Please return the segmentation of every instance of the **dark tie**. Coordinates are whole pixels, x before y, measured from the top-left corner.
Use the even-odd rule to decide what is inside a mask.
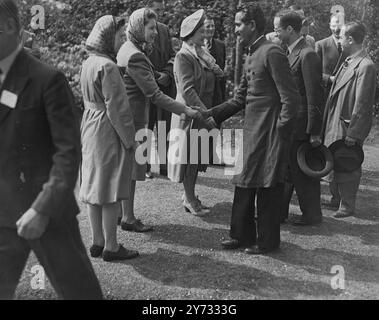
[[[340,42],[338,42],[337,47],[339,54],[343,53],[342,52],[342,46]]]

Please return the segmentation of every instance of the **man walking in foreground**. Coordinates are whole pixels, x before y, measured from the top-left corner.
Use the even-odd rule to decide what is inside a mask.
[[[73,192],[77,178],[80,155],[80,142],[79,129],[73,112],[75,107],[72,93],[64,75],[34,58],[23,49],[20,39],[20,22],[18,8],[13,0],[0,0],[0,186],[0,299],[12,299],[31,250],[34,252],[59,296],[64,299],[102,299],[102,292],[82,241],[76,216],[80,212]]]

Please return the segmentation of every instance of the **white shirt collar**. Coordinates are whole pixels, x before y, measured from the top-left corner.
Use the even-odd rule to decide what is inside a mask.
[[[288,45],[288,50],[290,54],[291,54],[294,49],[299,42],[303,39],[303,36],[300,36],[298,39],[289,46]]]
[[[0,68],[2,71],[2,75],[0,75],[1,82],[4,82],[8,73],[12,66],[19,52],[21,51],[22,47],[20,44],[12,53],[2,60],[0,62]]]

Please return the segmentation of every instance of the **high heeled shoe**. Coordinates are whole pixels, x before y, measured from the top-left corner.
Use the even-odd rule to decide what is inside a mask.
[[[197,201],[201,207],[203,209],[207,211],[210,211],[210,207],[208,207],[202,204],[202,203],[199,198],[199,196],[196,196]],[[182,196],[182,201],[184,202],[186,198],[184,193]]]
[[[210,210],[204,209],[203,209],[201,205],[198,201],[190,202],[185,199],[184,201],[183,199],[183,206],[186,212],[193,214],[191,215],[202,217],[210,213]]]

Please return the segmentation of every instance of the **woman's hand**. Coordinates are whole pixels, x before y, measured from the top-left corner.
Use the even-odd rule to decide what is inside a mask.
[[[203,119],[201,112],[199,110],[201,109],[198,107],[189,107],[187,106],[185,110],[185,114],[189,117],[193,119],[197,119],[199,120]]]
[[[208,109],[196,106],[191,106],[191,108],[196,110],[200,112],[203,120],[205,120],[209,118],[210,117],[212,117],[212,110],[210,109]]]

